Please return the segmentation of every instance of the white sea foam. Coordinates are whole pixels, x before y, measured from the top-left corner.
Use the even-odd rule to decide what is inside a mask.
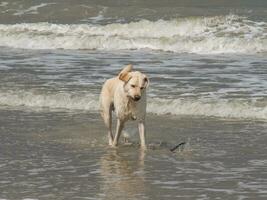
[[[38,9],[44,7],[45,7],[51,4],[55,4],[53,3],[41,3],[41,4],[29,7],[29,8],[23,10],[19,10],[12,15],[16,15],[14,16],[18,15],[31,14],[38,14]]]
[[[249,103],[245,103],[240,101],[231,101],[233,102],[226,101],[206,102],[187,100],[175,99],[165,100],[155,98],[148,103],[148,111],[157,114],[187,115],[206,116],[210,116],[228,118],[252,119],[267,119],[267,106],[263,107],[258,107],[254,105],[250,105]]]
[[[1,2],[0,5],[0,7],[4,7],[8,5],[10,3],[6,2]]]
[[[246,103],[239,101],[215,101],[203,102],[200,100],[192,100],[149,98],[147,112],[162,115],[168,114],[175,115],[181,115],[204,116],[210,116],[227,118],[248,119],[260,119],[267,120],[267,106],[257,106],[251,103]],[[44,108],[53,110],[54,109],[77,110],[98,111],[99,107],[98,96],[89,93],[87,94],[71,94],[67,93],[47,94],[37,94],[32,91],[24,91],[16,92],[0,92],[0,105],[4,106],[15,107],[23,106],[28,107],[41,109]]]
[[[159,20],[154,22],[145,20],[124,24],[117,23],[106,25],[99,25],[77,24],[70,25],[43,23],[32,23],[9,25],[0,25],[0,46],[7,46],[16,48],[39,49],[88,49],[111,50],[147,49],[156,50],[178,52],[198,53],[202,54],[209,53],[244,53],[267,52],[267,24],[263,22],[256,22],[234,15],[210,17],[182,18],[171,20]]]
[[[98,109],[98,103],[93,94],[71,94],[67,93],[47,94],[38,94],[32,91],[17,91],[15,92],[8,92],[0,93],[0,105],[3,105],[11,107],[26,106],[26,107],[39,108],[59,109],[80,110],[91,110],[93,111]]]

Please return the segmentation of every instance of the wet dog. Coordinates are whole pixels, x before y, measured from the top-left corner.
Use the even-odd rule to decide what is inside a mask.
[[[105,124],[108,129],[108,133],[109,145],[114,147],[118,145],[119,138],[121,134],[123,128],[126,121],[131,120],[137,120],[138,124],[139,133],[140,139],[140,143],[142,148],[146,148],[145,133],[145,127],[146,105],[146,89],[149,84],[149,80],[146,75],[138,71],[132,71],[132,65],[128,65],[115,77],[107,80],[103,85],[100,96],[100,112]],[[117,117],[117,125],[116,130],[115,137],[113,137],[112,130],[112,112],[114,111]]]

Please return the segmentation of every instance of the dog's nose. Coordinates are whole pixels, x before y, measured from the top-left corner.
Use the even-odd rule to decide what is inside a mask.
[[[137,101],[141,99],[141,96],[139,95],[135,95],[134,97],[134,101]]]

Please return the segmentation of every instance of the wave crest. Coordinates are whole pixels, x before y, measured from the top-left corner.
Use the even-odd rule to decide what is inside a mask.
[[[94,99],[94,95],[90,94],[72,94],[68,93],[46,94],[39,94],[33,91],[24,91],[16,92],[12,91],[14,92],[8,92],[0,93],[0,105],[12,107],[17,107],[22,106],[34,108],[42,108],[57,109],[80,110],[98,110],[98,102]]]
[[[263,107],[258,107],[254,105],[250,105],[249,103],[241,102],[236,100],[231,102],[227,101],[222,101],[210,102],[206,103],[199,101],[195,101],[176,99],[164,100],[155,98],[148,103],[148,111],[153,113],[163,115],[161,114],[184,115],[209,116],[226,118],[249,119],[267,119],[267,106]]]
[[[0,25],[0,46],[5,46],[17,48],[36,49],[88,49],[111,50],[148,49],[165,51],[195,53],[244,53],[267,52],[267,24],[264,22],[256,22],[234,15],[227,16],[209,17],[182,18],[171,20],[159,20],[154,22],[145,20],[123,24],[118,23],[106,25],[88,25],[84,24],[68,25],[59,24],[41,23],[6,25]]]

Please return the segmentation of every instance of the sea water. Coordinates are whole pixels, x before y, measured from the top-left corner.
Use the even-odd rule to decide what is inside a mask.
[[[100,1],[5,1],[0,3],[0,149],[0,198],[5,199],[163,199],[175,198],[198,199],[265,199],[267,194],[266,171],[267,69],[267,5],[265,1],[230,1],[216,2],[208,0],[198,1],[114,1]],[[148,143],[167,143],[145,153],[140,152],[138,146],[122,147],[116,150],[107,148],[106,130],[98,113],[98,100],[102,84],[106,79],[116,76],[124,66],[131,63],[138,70],[146,73],[150,80],[148,92],[147,127]],[[185,152],[170,153],[169,148],[186,141]],[[136,132],[134,123],[130,123],[127,127],[131,132]],[[138,142],[138,133],[131,140]]]

